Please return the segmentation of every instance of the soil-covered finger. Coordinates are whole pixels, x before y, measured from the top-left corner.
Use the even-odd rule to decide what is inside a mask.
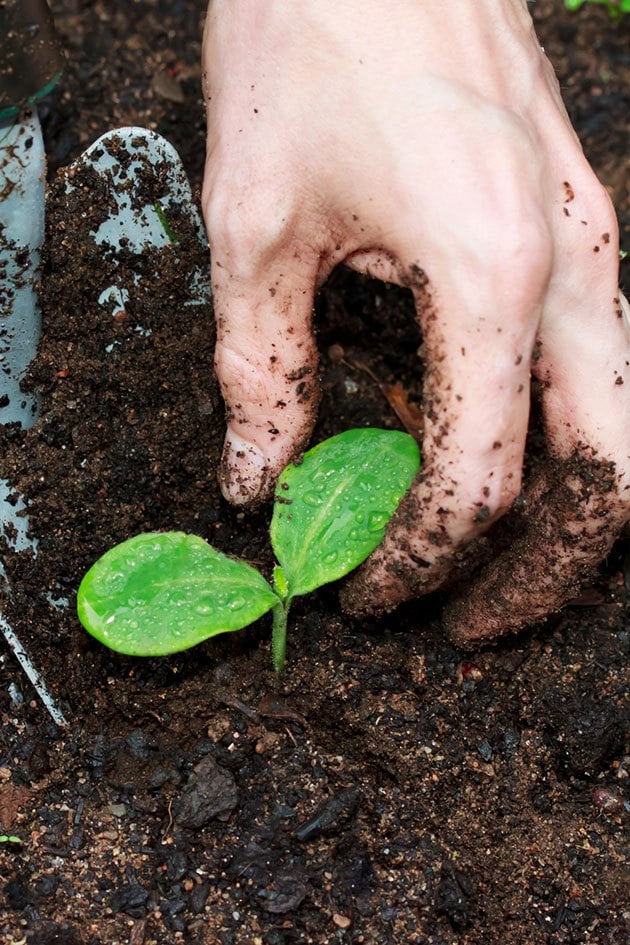
[[[489,945],[624,941],[626,904],[619,860],[628,770],[616,738],[626,688],[629,567],[622,548],[609,555],[595,582],[604,603],[568,608],[542,632],[464,660],[442,637],[432,604],[421,600],[377,624],[340,618],[333,589],[295,602],[289,666],[277,691],[269,672],[268,626],[227,635],[181,656],[140,662],[116,657],[84,635],[70,612],[55,611],[44,595],[57,584],[69,594],[87,560],[135,530],[164,526],[194,530],[227,552],[270,568],[265,516],[236,512],[220,500],[215,479],[224,420],[215,391],[207,389],[211,342],[189,310],[172,323],[181,273],[165,270],[156,293],[152,338],[64,305],[47,304],[38,375],[42,380],[42,424],[23,447],[17,431],[4,430],[2,457],[16,463],[40,546],[38,561],[10,559],[14,587],[10,620],[52,692],[58,693],[71,724],[61,733],[51,722],[6,648],[0,690],[0,789],[4,832],[19,835],[22,845],[1,845],[0,939],[38,943],[241,945],[347,941]],[[42,114],[52,164],[65,164],[100,133],[119,124],[149,124],[171,139],[200,183],[204,132],[198,78],[199,22],[207,0],[139,0],[131,5],[55,0],[55,15],[68,55],[64,76]],[[378,387],[356,364],[365,363],[383,382],[399,381],[420,401],[416,335],[403,291],[339,272],[317,300],[323,398],[316,439],[353,427],[397,424]],[[610,23],[604,5],[587,4],[571,15],[560,0],[541,0],[531,6],[587,153],[627,218],[623,86],[628,67],[623,31]],[[227,823],[217,817],[200,829],[175,822],[176,803],[196,783],[219,789],[223,771],[231,772],[240,798]],[[55,276],[95,289],[104,261],[87,255],[73,238]],[[355,811],[302,843],[295,834],[357,787],[363,795]],[[174,76],[186,103],[164,99],[149,76]],[[102,347],[124,337],[116,362],[108,381]],[[283,715],[261,711],[270,692],[285,703]],[[532,463],[541,455],[539,434],[530,443]]]
[[[221,487],[226,498],[238,505],[256,504],[270,496],[277,477],[286,464],[304,448],[314,425],[320,394],[317,369],[318,357],[311,326],[314,287],[316,270],[307,266],[296,270],[295,263],[288,262],[252,282],[238,279],[215,256],[213,267],[215,315],[217,324],[216,370],[226,407],[227,432],[220,474]]]
[[[567,460],[550,460],[540,471],[530,491],[538,495],[537,504],[528,512],[527,524],[502,554],[477,576],[473,586],[464,588],[445,609],[444,625],[451,638],[460,645],[471,647],[523,629],[559,610],[594,573],[597,566],[606,555],[628,518],[628,506],[619,491],[619,475],[612,463],[576,453]]]
[[[529,410],[529,374],[535,333],[540,312],[540,296],[546,282],[547,269],[534,261],[531,267],[522,267],[500,295],[513,301],[513,318],[508,324],[495,308],[497,285],[491,268],[485,276],[478,274],[478,293],[464,291],[450,278],[435,286],[419,265],[409,266],[405,280],[413,292],[424,335],[423,348],[426,372],[423,393],[424,433],[422,443],[423,468],[391,521],[385,540],[342,593],[343,608],[352,615],[380,613],[439,588],[457,565],[468,543],[478,538],[509,509],[519,493]]]

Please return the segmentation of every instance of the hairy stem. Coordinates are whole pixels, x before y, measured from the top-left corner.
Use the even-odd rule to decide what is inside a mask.
[[[287,618],[290,605],[290,601],[281,601],[273,609],[272,648],[272,655],[274,671],[279,674],[284,668],[286,663],[286,642]]]

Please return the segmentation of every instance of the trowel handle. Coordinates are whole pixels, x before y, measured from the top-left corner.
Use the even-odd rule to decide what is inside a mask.
[[[11,118],[49,92],[60,76],[63,66],[63,58],[47,0],[0,0],[0,121]]]

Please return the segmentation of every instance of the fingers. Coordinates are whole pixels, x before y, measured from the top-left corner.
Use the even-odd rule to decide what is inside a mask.
[[[608,552],[621,524],[621,508],[610,500],[617,488],[618,480],[615,465],[577,454],[567,460],[553,459],[537,476],[531,487],[540,497],[537,505],[529,510],[526,495],[527,525],[522,523],[509,548],[479,574],[473,587],[469,587],[445,607],[443,623],[452,640],[462,647],[473,647],[519,630],[557,611],[572,597]]]
[[[630,323],[626,321],[627,303],[616,292],[617,266],[616,225],[606,197],[594,191],[594,199],[585,200],[576,187],[576,220],[580,235],[561,259],[570,260],[552,282],[541,327],[541,346],[534,370],[542,382],[545,422],[552,459],[531,485],[532,507],[509,549],[482,572],[475,584],[445,609],[444,622],[452,638],[461,645],[473,645],[517,630],[562,608],[605,556],[630,514]],[[590,232],[581,236],[587,224]]]
[[[541,328],[541,347],[535,370],[543,385],[546,430],[552,453],[567,457],[576,451],[595,454],[603,461],[614,462],[626,485],[630,483],[630,325],[628,321],[628,304],[618,290],[618,235],[616,219],[607,194],[596,182],[590,186],[586,183],[584,196],[579,183],[573,183],[572,217],[563,217],[559,234],[559,257],[563,262],[550,287]]]
[[[320,259],[298,241],[290,212],[284,213],[279,204],[256,208],[212,197],[206,201],[206,220],[211,248],[211,263],[217,339],[214,365],[226,406],[227,430],[220,479],[225,497],[237,504],[251,504],[269,496],[279,472],[306,443],[314,423],[319,397],[316,348],[311,327],[314,288]]]
[[[343,606],[353,614],[380,611],[439,587],[449,573],[462,549],[509,508],[521,490],[521,472],[529,409],[529,382],[530,362],[548,277],[550,252],[543,231],[522,236],[523,245],[505,247],[511,258],[521,259],[520,267],[504,267],[501,253],[481,254],[479,265],[469,267],[466,283],[454,280],[446,258],[434,258],[431,271],[437,275],[433,284],[418,268],[409,270],[408,278],[421,316],[427,357],[424,399],[425,431],[422,448],[423,469],[392,521],[385,540],[343,593]]]

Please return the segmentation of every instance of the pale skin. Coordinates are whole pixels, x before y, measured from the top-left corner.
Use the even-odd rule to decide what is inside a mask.
[[[211,0],[204,35],[204,88],[207,102],[208,138],[203,204],[210,242],[217,332],[216,369],[229,417],[221,480],[224,495],[238,505],[254,504],[270,497],[277,474],[308,442],[317,409],[317,351],[312,332],[313,295],[339,263],[413,290],[425,353],[423,470],[392,522],[385,541],[362,568],[345,594],[346,607],[353,613],[377,613],[442,586],[470,546],[526,492],[522,528],[510,547],[488,565],[465,595],[446,606],[445,623],[454,640],[471,644],[519,629],[560,608],[603,557],[630,516],[630,316],[618,289],[618,230],[613,207],[586,160],[564,109],[552,68],[539,45],[523,0],[396,0]],[[522,473],[532,374],[542,384],[549,467],[523,485]]]

